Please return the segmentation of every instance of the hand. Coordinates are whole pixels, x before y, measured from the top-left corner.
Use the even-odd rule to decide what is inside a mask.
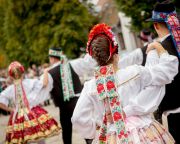
[[[45,74],[47,72],[48,74],[49,68],[45,68],[44,71]]]
[[[148,43],[147,51],[146,49],[146,54],[151,50],[156,49],[158,53],[158,55],[160,55],[165,52],[166,52],[166,51],[162,45],[158,42],[153,42],[149,44]]]
[[[155,49],[155,47],[156,49],[158,45],[162,45],[160,43],[155,41],[156,42],[153,42],[149,44],[148,44],[146,52],[147,53],[151,50]]]

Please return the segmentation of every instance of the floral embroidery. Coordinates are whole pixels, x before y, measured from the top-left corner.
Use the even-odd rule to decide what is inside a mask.
[[[107,70],[107,68],[106,67],[102,67],[100,70],[100,73],[104,75],[106,74]]]
[[[98,93],[101,93],[104,89],[104,88],[103,84],[98,84],[97,89]]]
[[[115,88],[115,86],[113,82],[112,81],[108,81],[107,84],[107,88],[109,91],[114,88]]]
[[[62,64],[61,62],[60,66],[60,70],[62,85],[63,91],[63,95],[64,101],[69,101],[70,98],[74,96],[74,90],[72,78],[70,67],[70,65],[65,55],[62,54],[61,57]]]
[[[120,113],[119,112],[115,112],[113,116],[114,120],[117,121],[121,119],[122,119],[122,117]]]
[[[175,11],[168,13],[159,12],[153,11],[152,19],[160,21],[163,21],[167,24],[168,28],[169,31],[172,37],[174,45],[175,45],[176,50],[178,53],[179,59],[180,57],[180,25],[179,20],[178,20],[176,11]]]
[[[103,101],[105,106],[106,106],[105,98],[106,99],[107,99],[110,106],[111,112],[113,117],[114,125],[116,126],[116,130],[117,136],[119,143],[127,144],[128,142],[128,133],[126,130],[124,120],[122,114],[122,109],[120,104],[121,104],[119,99],[118,94],[116,90],[116,86],[113,68],[112,65],[107,65],[109,66],[103,66],[97,69],[95,73],[96,83],[99,99]],[[106,137],[107,131],[107,123],[106,112],[106,108],[104,114],[103,119],[103,123],[100,129],[99,139],[99,143],[102,144],[106,144],[107,140],[107,135]]]

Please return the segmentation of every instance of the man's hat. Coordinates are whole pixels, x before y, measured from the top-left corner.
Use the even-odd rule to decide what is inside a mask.
[[[60,57],[62,53],[62,49],[60,48],[50,48],[49,51],[49,56],[52,57],[60,58]]]
[[[158,2],[155,6],[153,11],[152,12],[152,17],[146,20],[146,21],[161,22],[165,22],[165,18],[168,14],[173,13],[177,14],[176,13],[176,10],[174,4],[172,2],[168,1],[165,1],[161,3]]]

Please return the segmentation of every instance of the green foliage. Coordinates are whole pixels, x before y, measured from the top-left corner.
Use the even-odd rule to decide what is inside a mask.
[[[0,7],[4,8],[0,12],[0,31],[2,34],[0,37],[0,48],[5,50],[10,60],[18,60],[22,62],[27,65],[31,62],[40,63],[47,61],[48,57],[48,49],[51,47],[61,47],[68,56],[72,58],[78,56],[80,52],[79,48],[85,46],[87,41],[87,36],[89,29],[95,22],[95,18],[89,13],[87,8],[81,3],[77,0],[39,0],[0,0]]]
[[[144,28],[148,28],[152,27],[152,23],[149,23],[145,21],[146,19],[151,17],[152,11],[154,6],[157,1],[158,0],[116,0],[117,5],[120,11],[124,12],[126,15],[127,16],[132,18],[131,25],[132,23],[132,27],[131,27],[133,31],[139,31],[143,29]],[[180,6],[178,4],[178,0],[174,0],[175,5],[178,11],[180,10]],[[160,0],[162,1],[164,0]]]
[[[2,68],[6,68],[9,63],[9,61],[6,54],[5,55],[4,51],[0,50],[0,70]]]

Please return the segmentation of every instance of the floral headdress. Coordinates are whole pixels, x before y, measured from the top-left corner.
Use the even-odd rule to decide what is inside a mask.
[[[16,61],[13,62],[9,65],[8,70],[9,76],[13,77],[15,79],[20,79],[20,75],[24,73],[25,69],[24,69],[23,65]]]
[[[93,52],[92,54],[92,48],[91,44],[94,39],[98,36],[102,37],[105,36],[108,38],[109,42],[110,46],[109,44],[109,48],[110,54],[108,60],[110,59],[117,50],[118,46],[118,42],[117,44],[116,39],[111,27],[103,23],[102,24],[98,24],[93,27],[90,32],[88,38],[87,46],[86,50],[92,57]]]

